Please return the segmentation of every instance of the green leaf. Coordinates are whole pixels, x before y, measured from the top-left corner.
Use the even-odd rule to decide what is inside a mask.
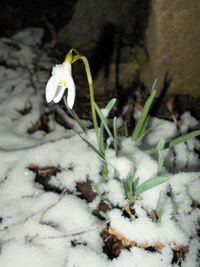
[[[200,130],[196,130],[188,133],[175,138],[167,142],[166,143],[164,149],[175,147],[177,145],[183,142],[185,142],[200,135]],[[157,147],[154,147],[146,151],[150,154],[152,154],[156,153],[157,149]]]
[[[144,133],[143,127],[145,127],[145,123],[149,114],[150,109],[156,94],[155,86],[157,81],[158,80],[155,80],[152,87],[152,92],[151,94],[145,103],[144,107],[140,116],[138,120],[132,135],[133,140],[137,141],[139,137],[140,138],[142,132]]]
[[[92,189],[95,193],[97,193],[98,196],[102,197],[102,195],[97,185],[97,184],[92,183],[91,185]]]
[[[193,131],[189,133],[182,135],[170,141],[168,147],[170,147],[170,148],[175,146],[181,143],[196,137],[200,135],[200,130],[195,130],[197,131]]]
[[[97,193],[97,195],[110,207],[108,208],[112,208],[112,205],[110,201],[105,197],[103,195],[100,191],[97,185],[93,183],[92,185],[91,183],[92,190]]]
[[[98,145],[99,149],[103,155],[105,155],[105,151],[104,136],[104,129],[102,124],[101,122],[100,129],[98,135]]]
[[[116,102],[116,98],[112,98],[114,99],[111,99],[108,103],[105,108],[107,111],[109,115],[110,112],[113,108]]]
[[[134,174],[130,172],[128,175],[128,176],[125,181],[126,181],[128,190],[129,191],[132,193],[133,193],[133,186],[134,178]]]
[[[160,121],[156,123],[155,123],[149,127],[148,127],[147,131],[146,129],[145,131],[140,138],[142,138],[140,139],[144,138],[144,136],[148,134],[148,133],[154,129],[155,129],[160,126],[164,124],[166,122],[164,121]]]
[[[155,177],[150,179],[144,182],[136,188],[135,193],[136,197],[137,196],[144,192],[165,182],[168,181],[169,178],[165,176],[157,176]]]
[[[124,190],[126,198],[128,198],[128,186],[126,181],[124,180],[123,179],[122,183]]]
[[[125,137],[128,137],[128,130],[127,123],[125,122],[123,123],[124,127],[124,133]]]
[[[99,213],[101,216],[102,217],[107,221],[110,221],[110,219],[108,215],[104,212],[103,211],[99,211]]]
[[[96,103],[94,101],[94,106],[97,112],[97,114],[98,114],[105,129],[110,137],[112,137],[112,134],[108,126],[106,119],[103,114],[102,112]]]
[[[101,160],[105,162],[104,154],[100,151],[91,143],[85,138],[83,136],[79,135],[82,140],[87,143],[89,147],[91,147],[94,151],[100,158]]]
[[[64,98],[64,103],[68,111],[73,118],[78,124],[85,133],[87,132],[87,129],[85,125],[78,116],[72,109],[70,109],[67,103],[67,100],[65,95]]]
[[[136,189],[139,183],[139,178],[138,177],[134,179],[134,191]]]
[[[141,141],[145,134],[146,130],[149,120],[149,114],[146,118],[146,120],[145,120],[142,128],[140,134],[139,138],[140,140]]]
[[[130,172],[125,180],[122,181],[123,185],[126,198],[131,202],[135,202],[136,198],[134,192],[134,179],[135,177],[133,172]]]
[[[163,167],[164,163],[164,157],[162,152],[164,148],[165,144],[165,140],[166,139],[162,138],[161,139],[157,146],[158,156],[158,174],[160,173]]]
[[[162,216],[163,212],[164,205],[166,200],[166,196],[165,191],[161,191],[159,195],[159,197],[156,208],[156,212],[158,219],[158,223],[162,222],[161,221]]]
[[[117,127],[116,123],[117,119],[118,118],[114,117],[113,122],[113,131],[114,139],[113,140],[114,142],[115,156],[119,155],[118,154],[118,144],[117,131]]]

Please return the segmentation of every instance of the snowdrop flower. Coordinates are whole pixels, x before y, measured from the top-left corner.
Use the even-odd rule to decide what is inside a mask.
[[[48,82],[46,86],[46,99],[48,103],[52,101],[56,103],[58,103],[62,98],[64,94],[66,89],[68,89],[67,101],[69,108],[73,108],[74,103],[75,99],[75,85],[72,76],[71,71],[72,55],[68,53],[63,64],[56,65],[53,69],[52,71],[52,75]]]

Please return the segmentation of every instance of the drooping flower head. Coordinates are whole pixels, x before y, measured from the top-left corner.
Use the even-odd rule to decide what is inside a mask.
[[[52,71],[52,75],[48,82],[46,86],[46,99],[48,103],[52,101],[57,104],[62,98],[64,94],[66,89],[68,90],[67,99],[68,106],[72,109],[74,104],[75,98],[75,85],[72,76],[71,66],[72,62],[72,52],[70,51],[67,55],[63,64],[56,65],[53,69]]]

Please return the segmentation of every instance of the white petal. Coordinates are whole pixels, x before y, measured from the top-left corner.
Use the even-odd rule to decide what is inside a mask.
[[[64,62],[63,65],[63,67],[65,71],[65,73],[68,73],[68,75],[72,76],[71,75],[72,70],[71,72],[71,70],[72,68],[70,63],[66,62]]]
[[[46,99],[48,103],[52,101],[52,100],[56,103],[58,103],[64,95],[65,89],[68,89],[68,93],[67,100],[69,107],[72,108],[74,104],[75,98],[75,87],[73,79],[71,75],[71,66],[72,65],[67,62],[63,62],[65,63],[57,65],[53,68],[52,72],[52,76],[49,80],[46,87]],[[66,86],[62,85],[66,82]]]
[[[55,96],[54,97],[53,101],[56,103],[58,103],[62,98],[64,94],[66,87],[59,85],[58,88],[58,90]]]
[[[60,80],[60,75],[56,74],[58,75],[55,75],[51,76],[51,77],[48,82],[46,86],[46,100],[48,103],[52,101],[56,93],[58,84]]]
[[[62,64],[58,64],[54,66],[52,70],[52,75],[55,75],[60,73],[60,74],[64,73],[62,72],[66,70],[64,70],[64,65]]]
[[[75,85],[73,80],[71,76],[68,80],[68,91],[67,102],[70,109],[72,109],[74,104],[75,98]]]

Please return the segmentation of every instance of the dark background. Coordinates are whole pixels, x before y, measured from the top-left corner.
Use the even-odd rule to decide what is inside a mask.
[[[200,43],[198,21],[190,25],[190,17],[192,19],[200,6],[196,0],[189,1],[166,1],[140,0],[92,1],[97,3],[97,7],[93,13],[87,12],[87,6],[82,7],[87,16],[91,17],[91,24],[95,23],[101,11],[98,7],[99,3],[106,5],[108,3],[116,3],[115,7],[116,9],[113,14],[108,10],[106,14],[107,18],[102,16],[102,22],[97,23],[99,28],[95,28],[93,32],[89,32],[87,37],[95,31],[100,35],[94,35],[86,46],[82,45],[81,40],[77,31],[77,24],[79,24],[81,29],[87,29],[88,25],[84,17],[80,17],[80,21],[70,27],[70,34],[69,43],[65,36],[60,38],[60,32],[72,20],[78,0],[37,0],[33,1],[1,0],[0,7],[0,36],[9,38],[15,33],[27,27],[38,27],[44,29],[43,44],[53,41],[55,44],[55,57],[62,59],[68,48],[74,45],[89,58],[94,80],[100,81],[96,86],[96,93],[98,101],[104,105],[110,97],[114,96],[118,98],[123,105],[127,103],[128,99],[132,101],[139,101],[143,104],[150,90],[151,85],[154,79],[158,77],[159,83],[158,88],[160,92],[156,105],[152,112],[166,118],[171,118],[166,105],[169,91],[169,97],[173,97],[174,108],[179,114],[189,109],[196,117],[200,117],[200,96],[199,92],[200,82],[199,78],[200,70],[198,62],[197,48]],[[147,27],[152,18],[151,8],[154,2],[156,3],[154,7],[156,15],[155,28],[149,30],[150,41],[147,40]],[[82,87],[87,86],[81,79],[81,74],[84,70],[77,66],[77,82]],[[131,74],[128,76],[119,71],[127,67],[133,70],[132,80],[130,80]],[[173,17],[178,19],[173,25],[172,32],[165,32],[171,27],[168,23]],[[191,47],[181,46],[191,32],[193,36],[188,41]],[[84,98],[88,99],[88,95],[80,95],[87,90],[80,90],[78,93],[78,99]],[[109,85],[105,93],[98,89],[104,86],[104,82]],[[114,17],[113,22],[109,23],[109,14]],[[82,107],[81,101],[78,101],[80,109],[87,109],[87,107]],[[184,26],[176,31],[180,36],[173,32],[180,25]],[[135,63],[137,60],[138,70],[134,72]],[[109,84],[110,81],[115,74],[115,82]],[[134,67],[128,66],[130,58]],[[115,69],[113,74],[111,68],[115,63]],[[98,76],[103,72],[104,80]],[[136,99],[138,91],[140,95],[139,99]],[[175,51],[180,44],[180,51]],[[186,77],[188,71],[189,83]],[[182,14],[184,20],[181,24]],[[73,29],[75,37],[73,41]],[[162,17],[167,20],[161,20]],[[155,39],[158,35],[159,39]],[[179,80],[176,82],[177,76]],[[192,7],[191,11],[188,9]],[[155,54],[159,51],[158,55]]]

